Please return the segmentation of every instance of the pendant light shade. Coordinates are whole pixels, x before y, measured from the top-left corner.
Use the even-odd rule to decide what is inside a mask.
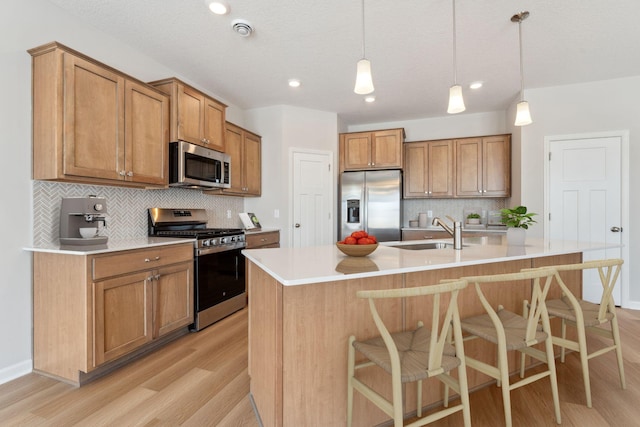
[[[524,126],[532,123],[528,102],[524,100],[524,81],[523,60],[522,37],[522,21],[529,17],[529,11],[523,11],[511,17],[511,22],[518,23],[519,37],[519,48],[520,70],[521,89],[520,94],[520,101],[517,105],[516,118],[514,124],[516,126]]]
[[[461,112],[465,110],[464,100],[462,94],[462,86],[458,85],[453,85],[455,86],[450,87],[449,94],[449,102],[447,111],[449,114],[453,114]]]
[[[372,79],[371,66],[370,61],[366,59],[365,50],[365,31],[364,8],[364,0],[362,0],[362,59],[357,62],[357,70],[356,81],[354,91],[357,94],[364,95],[372,93],[374,91],[374,87]]]
[[[530,116],[529,106],[528,102],[523,100],[517,104],[517,108],[516,117],[514,125],[517,126],[522,126],[527,125],[532,123],[531,114]]]
[[[456,29],[455,6],[455,0],[452,0],[453,8],[453,61],[454,81],[454,85],[450,87],[449,94],[449,102],[447,112],[450,114],[454,114],[462,112],[466,109],[463,98],[461,86],[457,84],[457,65],[456,42]]]
[[[357,70],[356,81],[354,91],[357,94],[365,95],[373,92],[374,88],[372,78],[370,61],[366,59],[361,59],[357,64]]]

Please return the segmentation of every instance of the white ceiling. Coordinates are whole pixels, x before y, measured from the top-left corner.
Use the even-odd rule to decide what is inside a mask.
[[[227,0],[231,7],[230,15],[220,16],[210,14],[203,0],[49,0],[54,4],[171,68],[205,90],[240,108],[247,109],[284,104],[338,113],[346,125],[413,119],[446,115],[449,88],[453,83],[452,46],[452,0],[365,0],[366,54],[372,65],[376,102],[370,105],[353,92],[356,64],[362,55],[361,0]],[[509,21],[513,14],[527,9],[531,15],[523,24],[525,88],[533,88],[640,75],[640,0],[456,0],[458,69],[458,82],[463,85],[467,110],[462,114],[503,110],[519,95],[518,25]],[[231,30],[231,21],[238,18],[250,21],[256,30],[251,37],[243,38]],[[303,86],[294,90],[286,85],[289,78],[301,79]],[[483,89],[471,91],[467,85],[476,79],[484,82]]]

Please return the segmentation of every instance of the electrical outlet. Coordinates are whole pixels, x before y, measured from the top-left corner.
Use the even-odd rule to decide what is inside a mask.
[[[433,217],[433,213],[432,210],[428,210],[427,212],[427,216],[429,217]]]
[[[275,209],[274,212],[274,218],[279,218],[280,212],[279,214],[279,209]]]
[[[227,210],[227,218],[230,219],[232,218],[232,214],[231,210]]]

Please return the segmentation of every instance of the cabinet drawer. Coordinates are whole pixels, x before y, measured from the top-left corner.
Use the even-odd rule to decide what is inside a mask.
[[[124,251],[95,257],[92,261],[92,276],[93,280],[99,280],[108,277],[116,276],[143,270],[151,270],[166,265],[193,260],[193,247],[191,243],[188,244],[172,245],[139,250]]]
[[[272,231],[274,232],[269,232],[253,234],[246,234],[246,249],[265,247],[265,246],[274,247],[279,247],[279,231]]]

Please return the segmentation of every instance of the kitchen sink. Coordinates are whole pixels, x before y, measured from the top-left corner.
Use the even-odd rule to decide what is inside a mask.
[[[396,248],[408,250],[420,250],[441,249],[445,249],[449,248],[451,249],[455,246],[451,243],[441,242],[428,242],[430,243],[408,244],[404,245],[400,245],[390,246]]]

